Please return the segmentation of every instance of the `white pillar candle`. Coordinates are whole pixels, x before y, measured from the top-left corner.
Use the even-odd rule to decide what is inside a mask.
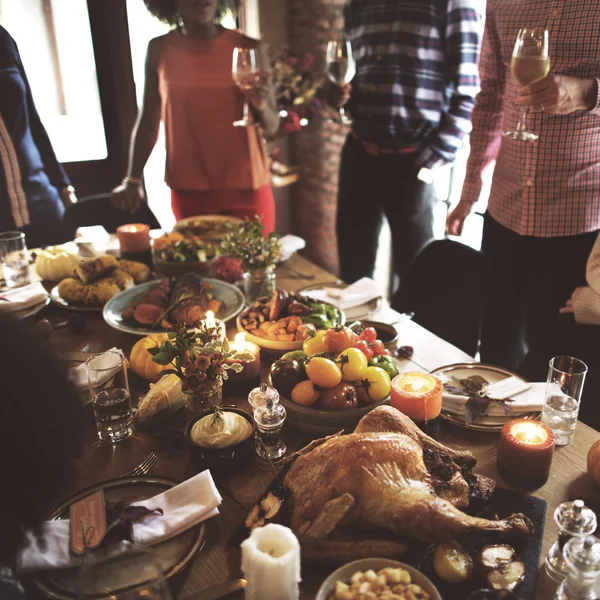
[[[299,599],[300,565],[300,546],[296,537],[289,528],[275,524],[269,524],[263,527],[255,529],[247,540],[241,544],[242,554],[242,569],[247,582],[245,593],[246,600],[295,600]]]

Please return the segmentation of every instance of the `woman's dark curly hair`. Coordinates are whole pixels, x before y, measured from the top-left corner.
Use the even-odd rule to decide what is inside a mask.
[[[57,503],[71,492],[75,474],[75,459],[81,451],[84,409],[77,391],[68,379],[67,368],[50,346],[31,325],[0,312],[0,474],[3,480],[0,500],[0,565],[14,566],[17,550],[22,543],[25,530],[35,530]]]
[[[150,13],[162,21],[172,25],[177,25],[178,17],[176,6],[176,0],[143,0]],[[238,4],[233,0],[219,0],[214,22],[220,22],[228,10],[234,9],[234,4]]]

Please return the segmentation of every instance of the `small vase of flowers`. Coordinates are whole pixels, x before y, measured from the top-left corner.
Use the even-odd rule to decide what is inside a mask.
[[[221,328],[205,320],[199,322],[195,330],[188,330],[183,322],[176,323],[168,332],[168,338],[160,347],[147,349],[153,357],[153,361],[160,365],[172,365],[173,369],[162,371],[161,376],[170,373],[174,374],[180,378],[186,406],[190,411],[197,413],[220,406],[222,401],[223,380],[228,378],[228,369],[238,373],[244,368],[239,362],[226,362],[235,353],[230,351],[229,342],[224,336]],[[252,360],[252,355],[236,353],[236,360]]]
[[[244,272],[243,279],[244,291],[247,304],[253,304],[258,297],[271,295],[275,289],[275,266],[282,258],[282,246],[278,234],[273,232],[265,236],[264,227],[258,219],[254,221],[247,219],[240,225],[230,225],[230,231],[223,240],[221,250],[224,255],[241,260]]]

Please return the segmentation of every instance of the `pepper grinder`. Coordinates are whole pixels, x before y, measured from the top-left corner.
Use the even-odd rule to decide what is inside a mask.
[[[559,505],[554,512],[554,518],[559,530],[558,538],[548,551],[545,564],[545,570],[549,577],[558,583],[562,582],[567,577],[567,567],[563,555],[564,546],[571,538],[581,538],[593,534],[596,529],[597,523],[596,515],[592,510],[585,506],[583,501],[579,499],[572,502],[566,502]]]
[[[258,458],[259,467],[270,470],[277,470],[282,466],[286,453],[286,446],[281,437],[281,433],[286,416],[286,409],[280,404],[274,402],[272,398],[268,398],[265,405],[255,409],[254,416],[257,426],[257,435],[255,441],[255,451]]]
[[[555,595],[555,600],[592,600],[597,598],[594,588],[600,574],[600,543],[592,536],[571,538],[565,545],[563,552],[568,572],[566,580],[561,583]]]
[[[275,389],[268,386],[267,383],[261,383],[259,387],[253,389],[248,396],[248,403],[252,406],[254,414],[258,408],[266,406],[269,401],[276,405],[279,401],[279,394]]]

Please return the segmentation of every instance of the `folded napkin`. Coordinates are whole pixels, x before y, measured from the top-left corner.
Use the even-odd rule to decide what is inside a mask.
[[[344,289],[324,286],[323,289],[312,290],[306,291],[306,295],[316,300],[325,301],[335,305],[342,310],[359,306],[383,295],[378,285],[374,280],[365,277],[357,281]]]
[[[508,401],[504,404],[508,407],[506,412],[501,404],[493,402],[490,405],[486,415],[482,419],[505,420],[507,416],[514,416],[527,413],[536,412],[541,412],[544,403],[546,388],[546,383],[539,383],[531,383],[529,389],[520,393],[512,398],[513,402]],[[468,399],[468,396],[455,395],[444,392],[442,403],[443,410],[458,415],[464,415],[465,405]]]
[[[281,262],[287,261],[292,255],[306,247],[306,243],[304,239],[300,237],[293,235],[286,235],[280,238],[280,242],[282,246],[282,253]]]
[[[113,366],[110,362],[115,360],[113,355],[106,355],[100,359],[95,364],[96,367],[100,367],[109,369],[102,374],[94,384],[97,386],[101,386],[114,376],[118,372],[121,367],[118,364]],[[85,363],[81,363],[70,371],[71,380],[76,387],[80,390],[84,390],[90,388],[90,383],[88,379],[88,375],[87,368]],[[119,352],[118,348],[114,347],[105,352]]]
[[[208,519],[219,514],[218,507],[223,501],[208,469],[192,478],[148,500],[134,503],[135,506],[143,506],[151,510],[158,508],[162,509],[164,515],[155,515],[133,525],[133,543],[149,546],[163,542]],[[42,544],[31,532],[26,535],[26,544],[20,555],[20,571],[25,572],[65,568],[80,564],[82,558],[70,554],[69,520],[44,522],[41,531]],[[129,544],[121,544],[111,549],[111,553],[122,553]],[[94,557],[92,552],[86,562]]]
[[[7,312],[16,312],[31,308],[44,302],[48,298],[48,293],[40,282],[36,282],[25,286],[0,292],[0,310]]]

